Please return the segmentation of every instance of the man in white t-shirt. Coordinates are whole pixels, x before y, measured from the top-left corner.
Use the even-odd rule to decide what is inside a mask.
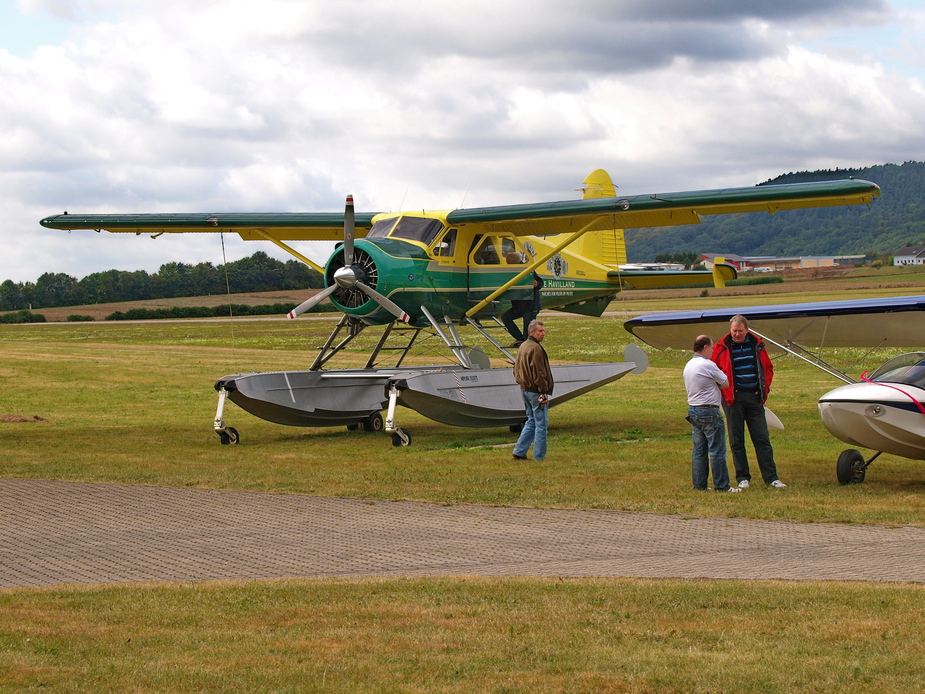
[[[726,456],[725,425],[721,408],[721,389],[728,385],[728,378],[711,360],[714,341],[709,335],[699,335],[694,342],[694,356],[686,365],[683,372],[689,407],[687,419],[692,425],[693,450],[692,457],[692,477],[693,487],[698,490],[708,490],[708,483],[711,467],[714,485],[717,491],[740,492],[739,487],[730,487]]]

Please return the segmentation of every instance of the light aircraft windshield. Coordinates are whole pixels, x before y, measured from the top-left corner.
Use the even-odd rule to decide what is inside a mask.
[[[401,216],[397,221],[393,218],[381,220],[373,224],[366,238],[388,238],[416,241],[428,246],[444,228],[442,222],[436,219],[417,217]]]
[[[902,355],[890,360],[880,367],[868,378],[872,381],[892,383],[909,385],[925,389],[925,352],[916,352]]]

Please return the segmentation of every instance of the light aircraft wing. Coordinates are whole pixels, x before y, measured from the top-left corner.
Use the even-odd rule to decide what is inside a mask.
[[[640,195],[621,198],[608,197],[557,202],[454,210],[448,214],[447,221],[453,225],[491,223],[494,231],[522,236],[544,236],[578,231],[593,222],[588,231],[666,226],[698,223],[702,215],[764,211],[772,214],[780,210],[869,203],[881,194],[879,186],[868,181],[848,179],[846,180],[657,194]]]
[[[237,233],[245,240],[266,240],[265,233],[271,233],[275,239],[313,241],[342,241],[344,237],[344,212],[338,213],[175,213],[129,214],[63,214],[51,216],[41,220],[40,224],[47,228],[67,230],[90,229],[126,233],[145,234],[211,232]],[[355,236],[364,237],[372,225],[373,213],[355,213]]]
[[[694,339],[700,334],[708,334],[717,340],[728,332],[730,318],[737,314],[745,316],[755,331],[783,345],[795,344],[807,348],[834,347],[925,347],[925,296],[915,296],[715,309],[646,314],[626,321],[624,328],[636,337],[657,348],[692,349]]]
[[[470,224],[491,224],[495,233],[509,233],[520,236],[544,236],[577,231],[586,227],[588,231],[619,228],[637,228],[699,223],[702,215],[759,211],[774,213],[779,210],[869,203],[880,194],[880,188],[867,180],[847,180],[631,196],[623,198],[612,197],[452,210],[447,215],[448,223],[455,226]],[[139,214],[65,214],[47,217],[40,222],[43,227],[66,230],[91,229],[140,234],[144,233],[233,232],[248,240],[266,239],[266,233],[279,240],[341,240],[343,236],[344,213],[219,213]],[[375,213],[357,213],[355,222],[357,237],[366,236]]]

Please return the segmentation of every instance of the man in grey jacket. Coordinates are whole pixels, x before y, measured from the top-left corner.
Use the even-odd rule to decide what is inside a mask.
[[[514,367],[514,376],[521,389],[526,411],[527,419],[513,452],[513,460],[526,460],[528,450],[533,443],[535,460],[542,460],[546,457],[548,420],[548,401],[554,386],[553,378],[547,354],[541,344],[545,337],[545,326],[540,320],[532,320],[528,327],[528,339],[519,347]]]

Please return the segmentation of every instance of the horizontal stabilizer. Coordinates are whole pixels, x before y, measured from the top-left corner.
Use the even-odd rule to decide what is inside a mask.
[[[715,271],[699,270],[628,269],[610,270],[607,275],[609,279],[619,279],[624,284],[636,289],[653,289],[694,285],[715,285],[715,274],[720,274],[725,281],[737,279],[737,273],[734,267],[728,264],[721,264],[716,267]]]

